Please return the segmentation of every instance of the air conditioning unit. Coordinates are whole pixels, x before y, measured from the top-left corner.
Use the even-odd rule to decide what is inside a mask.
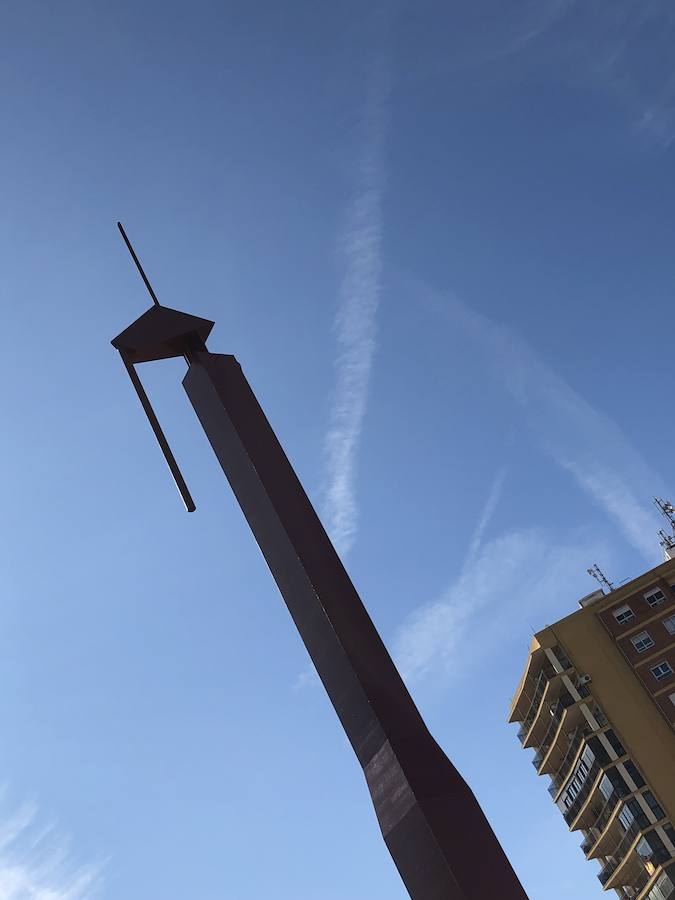
[[[578,677],[576,681],[576,685],[577,687],[591,683],[592,677],[588,674],[583,674]]]

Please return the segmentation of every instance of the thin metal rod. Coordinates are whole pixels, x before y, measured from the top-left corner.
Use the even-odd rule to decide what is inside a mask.
[[[118,220],[117,226],[134,261],[138,270],[155,305],[160,306],[160,304],[136,254],[131,244],[121,223]]]
[[[188,512],[194,512],[196,507],[175,459],[141,382],[133,364],[127,358],[124,353],[120,353],[123,362],[152,428],[183,501]]]

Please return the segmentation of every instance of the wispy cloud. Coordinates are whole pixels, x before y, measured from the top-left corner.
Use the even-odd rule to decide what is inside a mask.
[[[12,813],[0,812],[0,900],[94,900],[100,883],[100,868],[91,866],[78,867],[70,862],[67,844],[54,827],[40,828],[36,808],[32,805],[25,805]]]
[[[307,667],[298,676],[292,688],[293,692],[297,692],[308,688],[312,688],[320,686],[321,682],[313,664],[310,662]]]
[[[339,552],[346,553],[352,545],[357,529],[358,511],[355,490],[356,456],[366,410],[371,372],[376,344],[376,320],[381,291],[382,257],[382,200],[385,180],[383,156],[387,126],[390,85],[389,60],[384,52],[372,61],[368,77],[367,94],[361,125],[363,131],[355,192],[340,239],[340,249],[345,271],[340,290],[338,312],[335,323],[338,350],[335,364],[336,382],[325,443],[327,482],[323,507],[327,529]]]
[[[671,52],[675,37],[675,11],[669,0],[601,0],[592,4],[581,0],[547,0],[533,3],[528,0],[517,7],[520,14],[515,34],[506,35],[493,58],[514,55],[539,45],[543,53],[532,56],[539,66],[544,56],[547,63],[560,66],[576,79],[582,78],[594,86],[603,87],[616,97],[628,111],[636,131],[645,135],[656,145],[667,147],[675,140],[675,63]]]
[[[478,552],[468,557],[460,573],[437,600],[415,610],[404,622],[396,634],[393,645],[393,655],[405,680],[412,683],[431,673],[448,677],[468,670],[501,644],[508,635],[526,635],[531,621],[536,618],[542,628],[542,601],[550,613],[569,609],[570,598],[583,593],[579,586],[589,557],[607,558],[607,547],[595,536],[579,534],[565,541],[540,529],[511,531],[484,543]],[[481,616],[480,642],[468,638],[474,621]]]
[[[493,480],[470,541],[466,557],[459,579],[438,602],[426,605],[414,612],[400,630],[396,638],[394,654],[404,679],[413,679],[424,673],[438,661],[439,656],[443,658],[454,653],[457,642],[467,622],[475,613],[475,603],[464,603],[462,595],[466,579],[472,580],[472,573],[477,563],[484,536],[493,517],[501,496],[507,471],[504,465]]]
[[[632,445],[615,422],[572,389],[514,330],[487,317],[456,297],[435,293],[417,283],[411,287],[416,296],[443,316],[481,351],[485,366],[522,409],[542,449],[565,471],[571,475],[582,490],[601,507],[630,544],[652,565],[658,560],[658,546],[655,535],[660,523],[649,501],[650,497],[663,491],[663,481]]]
[[[470,541],[467,557],[469,561],[473,560],[480,549],[484,535],[493,517],[502,494],[504,483],[507,473],[507,466],[502,466],[493,480],[485,503],[482,510]]]
[[[512,0],[474,0],[463,15],[457,16],[457,27],[444,43],[442,53],[420,64],[417,60],[402,71],[402,79],[436,78],[444,73],[487,67],[509,66],[509,77],[520,72],[520,78],[541,80],[546,75],[596,92],[601,91],[624,111],[635,133],[647,139],[651,147],[668,148],[675,139],[675,60],[671,49],[675,40],[675,8],[669,0]],[[420,19],[429,12],[423,0],[419,0],[415,8]]]

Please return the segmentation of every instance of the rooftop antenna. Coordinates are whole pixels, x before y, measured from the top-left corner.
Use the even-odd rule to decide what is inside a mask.
[[[664,551],[668,551],[675,550],[675,536],[667,534],[663,529],[658,530],[659,542]]]
[[[134,363],[182,356],[188,367],[182,384],[273,576],[362,769],[384,840],[412,900],[474,900],[498,897],[502,900],[528,899],[474,794],[430,733],[241,368],[234,355],[209,351],[205,343],[215,323],[159,305],[145,278],[154,305],[113,340],[133,380]],[[133,382],[175,477],[177,470],[153,415]],[[256,852],[261,864],[275,833],[262,831]],[[339,847],[330,847],[333,860],[339,866]],[[262,809],[261,821],[268,820],[272,809]],[[258,741],[265,742],[265,728],[262,722]],[[142,277],[142,268],[131,250]]]
[[[607,587],[608,593],[614,591],[614,586],[607,578],[596,563],[592,567],[586,570],[588,574],[596,580],[601,586],[603,593],[605,593],[604,588]]]
[[[672,532],[675,536],[675,508],[672,503],[657,497],[653,497],[654,504],[658,507],[663,516],[667,519],[671,527]]]

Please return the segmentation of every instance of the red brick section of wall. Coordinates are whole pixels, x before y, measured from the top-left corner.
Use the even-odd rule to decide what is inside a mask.
[[[665,652],[675,643],[675,634],[669,632],[665,625],[665,620],[675,617],[675,608],[671,607],[663,610],[661,606],[653,610],[659,614],[656,618],[633,630],[627,635],[617,639],[617,643],[627,660],[634,666],[642,664],[646,657],[651,658],[654,654]],[[653,646],[646,646],[643,636],[645,632],[653,642]],[[642,650],[637,650],[632,638],[640,638],[639,646],[646,648]]]
[[[598,617],[610,635],[616,639],[628,633],[632,633],[636,630],[643,630],[638,627],[654,616],[662,617],[667,613],[675,612],[675,591],[664,579],[657,579],[649,588],[629,596],[598,613]],[[612,610],[625,605],[629,606],[635,616],[623,625],[617,622]],[[659,588],[665,596],[665,601],[656,607],[651,607],[645,599],[644,595],[655,588]]]
[[[675,704],[670,695],[675,695],[675,674],[657,680],[650,669],[662,662],[667,662],[675,673],[675,635],[670,634],[664,624],[664,620],[675,615],[675,584],[671,587],[666,580],[658,579],[649,586],[618,601],[597,614],[599,619],[666,719],[675,729]],[[631,639],[646,631],[655,644],[642,652],[637,651]],[[650,606],[644,596],[657,587],[664,593],[665,600],[656,606]],[[629,606],[634,615],[625,623],[618,623],[613,611],[624,606]]]
[[[675,645],[667,651],[654,657],[644,664],[635,668],[636,673],[647,689],[652,695],[667,688],[671,691],[675,691]],[[661,663],[665,663],[669,665],[672,671],[668,676],[657,679],[652,672],[652,669]]]

